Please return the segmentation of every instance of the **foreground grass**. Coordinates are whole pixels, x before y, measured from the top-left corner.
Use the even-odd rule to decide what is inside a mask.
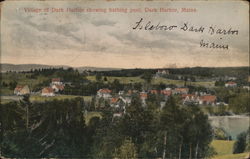
[[[222,155],[216,156],[211,159],[247,159],[245,157],[250,153],[248,152],[244,153],[236,154]]]
[[[215,148],[215,150],[217,153],[217,155],[221,155],[232,154],[233,150],[233,146],[235,142],[235,141],[219,140],[213,140],[211,144],[211,146]]]
[[[235,141],[219,140],[213,140],[211,144],[214,148],[217,153],[217,155],[216,155],[211,159],[244,159],[249,153],[249,152],[237,154],[233,154],[233,146],[235,142]]]

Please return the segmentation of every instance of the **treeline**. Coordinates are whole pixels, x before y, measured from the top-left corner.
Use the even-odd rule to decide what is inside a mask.
[[[161,70],[168,70],[170,74],[175,74],[184,75],[195,76],[210,77],[229,76],[242,77],[242,76],[246,77],[249,73],[249,71],[248,67],[223,67],[219,68],[203,67],[195,67],[191,68],[174,68],[158,69]],[[108,76],[127,77],[131,77],[143,75],[146,72],[152,73],[153,74],[157,72],[159,70],[157,69],[123,69],[123,70],[103,71],[96,71],[93,73],[99,73],[103,75],[104,76]]]
[[[156,103],[148,101],[149,106],[144,108],[138,96],[134,95],[132,99],[131,105],[127,107],[126,113],[121,117],[113,117],[112,107],[107,107],[101,111],[102,117],[93,117],[86,125],[84,115],[86,110],[84,100],[81,98],[60,101],[56,100],[43,103],[30,103],[28,96],[19,102],[13,102],[1,105],[1,118],[2,122],[1,129],[2,136],[1,141],[1,146],[2,156],[13,158],[19,157],[24,158],[58,157],[69,158],[69,157],[82,158],[157,158],[161,157],[166,158],[204,158],[212,155],[214,152],[209,146],[212,139],[212,130],[207,117],[195,106],[181,107],[173,96],[170,98],[162,110],[158,109]]]
[[[82,82],[87,79],[83,77],[85,77],[84,74],[79,73],[79,71],[75,69],[71,68],[63,69],[65,68],[50,68],[46,69],[35,69],[25,73],[30,73],[31,78],[37,78],[38,76],[53,77],[60,78],[65,81],[68,82],[73,82],[71,83],[78,82]]]

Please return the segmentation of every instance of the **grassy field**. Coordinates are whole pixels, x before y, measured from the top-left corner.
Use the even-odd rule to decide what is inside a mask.
[[[221,155],[232,154],[234,142],[236,141],[219,140],[213,140],[211,144],[211,147],[212,145],[215,149],[217,153],[217,155]]]
[[[1,90],[0,89],[1,95],[13,95],[14,91],[15,90],[11,90],[8,88],[0,88]]]
[[[28,73],[18,73],[20,74],[14,73],[3,73],[1,77],[2,78],[1,81],[2,82],[8,83],[16,81],[17,83],[17,85],[28,85],[31,90],[37,85],[46,81],[50,79],[48,77],[40,76],[39,76],[35,79],[28,78],[25,76],[31,75]],[[1,88],[1,95],[13,95],[13,91],[15,91],[8,88]]]
[[[250,153],[239,153],[241,154],[236,154],[222,155],[213,157],[212,159],[247,159],[245,157]]]
[[[82,96],[66,95],[59,95],[50,97],[46,97],[38,95],[31,95],[30,97],[30,101],[33,102],[39,102],[50,101],[56,99],[58,100],[71,99],[78,97],[83,98],[85,102],[90,102],[92,100],[92,96]],[[3,104],[13,101],[19,101],[19,99],[5,99],[1,98],[1,104]],[[14,96],[12,97],[16,97],[18,96]]]
[[[122,83],[126,84],[131,83],[146,82],[138,76],[136,77],[115,77],[111,76],[106,78],[108,82],[112,82],[116,79],[117,79]],[[185,81],[181,80],[172,80],[164,78],[153,78],[152,80],[152,84],[161,84],[159,83],[168,84],[173,84],[179,86],[184,86]],[[214,82],[189,82],[188,84],[194,85],[195,86],[199,86],[210,87],[214,86]],[[95,76],[87,76],[87,79],[91,81],[96,81],[96,80]]]
[[[110,82],[112,82],[116,79],[118,79],[120,82],[125,84],[132,83],[144,82],[144,80],[139,77],[119,77],[109,76],[111,77],[107,77],[107,81]],[[96,81],[96,80],[95,76],[87,76],[87,79],[91,81]]]
[[[218,154],[211,159],[242,159],[246,156],[247,156],[248,153],[233,154],[233,146],[235,141],[218,140],[213,140],[211,144],[214,148],[217,153]]]
[[[13,73],[6,73],[2,74],[2,80],[1,78],[2,82],[10,83],[9,82],[15,81],[19,84],[17,85],[29,85],[32,89],[32,85],[33,86],[37,84],[41,83],[49,79],[50,78],[42,76],[38,76],[38,78],[34,79],[28,78],[25,76],[30,74],[26,73],[25,74],[19,73],[20,74]]]
[[[78,97],[80,97],[84,99],[84,101],[91,101],[92,97],[90,96],[82,96],[66,95],[61,95],[49,97],[46,97],[38,95],[33,95],[30,97],[30,101],[33,102],[40,102],[52,100],[57,99],[57,100],[72,99]]]

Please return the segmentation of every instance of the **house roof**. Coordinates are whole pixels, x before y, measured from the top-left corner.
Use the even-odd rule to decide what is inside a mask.
[[[61,82],[61,79],[59,78],[52,78],[52,82]]]
[[[142,98],[147,98],[148,95],[146,94],[148,93],[142,92],[140,94],[141,99]]]
[[[99,89],[98,92],[103,93],[111,93],[112,91],[113,90],[105,89]]]
[[[111,103],[115,103],[118,102],[119,98],[111,98]]]
[[[15,91],[21,91],[24,87],[25,86],[19,85],[17,87],[16,85]]]
[[[158,90],[150,90],[150,93],[153,94],[158,94]]]
[[[169,96],[173,93],[172,92],[171,90],[162,90],[161,93],[162,94]]]
[[[54,93],[54,90],[50,87],[46,87],[42,89],[42,93]]]
[[[181,92],[185,91],[185,92],[189,90],[188,88],[175,88],[175,91],[180,91]]]
[[[55,85],[56,88],[60,90],[63,90],[64,88],[64,86],[62,85]]]
[[[237,82],[229,81],[231,82],[227,82],[226,84],[235,85],[236,83]]]
[[[208,102],[216,102],[214,101],[218,98],[216,96],[212,95],[203,95],[205,96],[201,96],[200,99],[200,100]]]

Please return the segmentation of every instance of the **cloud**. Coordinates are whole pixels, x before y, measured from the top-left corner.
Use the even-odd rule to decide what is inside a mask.
[[[98,20],[92,21],[92,24],[96,26],[113,26],[117,23],[116,22],[108,20],[106,20],[100,19],[102,20]]]

